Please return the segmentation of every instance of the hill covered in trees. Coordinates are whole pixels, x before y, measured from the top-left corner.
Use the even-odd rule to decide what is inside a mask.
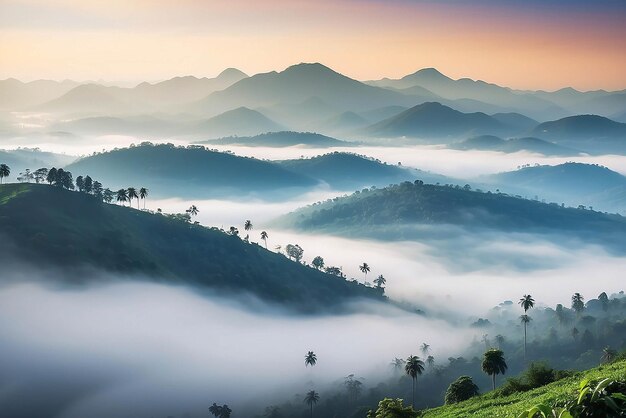
[[[347,196],[312,205],[282,217],[276,222],[296,229],[310,231],[322,231],[345,235],[392,239],[411,238],[416,231],[410,225],[440,225],[447,224],[476,229],[487,229],[502,231],[565,235],[584,241],[604,244],[622,252],[626,249],[626,219],[618,215],[610,215],[580,208],[570,208],[498,193],[475,191],[468,185],[462,188],[457,186],[424,184],[418,180],[413,183],[406,182],[381,189],[367,189]]]
[[[227,137],[199,142],[203,144],[228,145],[233,145],[273,147],[280,147],[301,146],[315,148],[342,147],[354,145],[351,143],[316,133],[306,132],[278,131],[280,132],[270,132],[254,136]]]
[[[538,138],[528,137],[505,139],[491,135],[483,135],[470,138],[450,145],[449,148],[460,150],[472,150],[495,151],[507,153],[513,153],[523,151],[531,152],[551,156],[567,156],[580,154],[580,152],[573,149],[561,146]]]
[[[231,195],[282,193],[288,194],[318,184],[315,180],[292,172],[272,163],[252,158],[239,157],[229,153],[210,151],[201,146],[176,147],[170,144],[155,145],[148,143],[144,143],[139,146],[115,150],[86,157],[68,166],[69,170],[76,173],[88,173],[114,188],[127,186],[129,179],[150,189],[154,196],[173,196],[198,198]]]
[[[94,196],[84,193],[67,191],[55,186],[31,184],[8,184],[0,186],[0,229],[4,238],[0,241],[0,256],[7,264],[27,259],[31,266],[58,269],[63,280],[72,283],[88,281],[79,271],[83,268],[91,272],[95,269],[113,273],[122,273],[165,283],[187,285],[239,295],[252,294],[264,300],[289,306],[302,311],[337,309],[342,302],[359,298],[383,300],[381,289],[370,288],[289,260],[285,256],[270,252],[258,245],[245,242],[235,233],[231,233],[190,223],[182,216],[167,216],[103,203]]]

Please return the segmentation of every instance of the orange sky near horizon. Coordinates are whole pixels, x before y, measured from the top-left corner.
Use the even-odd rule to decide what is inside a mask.
[[[362,80],[386,77],[397,78],[425,67],[435,67],[452,78],[469,77],[521,89],[556,89],[569,86],[584,90],[600,89],[619,90],[626,88],[626,21],[621,11],[563,6],[550,9],[525,9],[485,0],[479,6],[456,1],[400,0],[328,0],[214,1],[182,0],[175,3],[162,0],[109,1],[47,0],[4,0],[0,5],[0,79],[14,77],[25,81],[39,78],[139,82],[144,80],[155,81],[181,75],[214,76],[226,67],[236,67],[250,74],[282,69],[300,62],[320,62],[348,76]]]

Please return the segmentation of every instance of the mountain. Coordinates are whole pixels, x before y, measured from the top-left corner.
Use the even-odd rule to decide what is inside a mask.
[[[580,204],[602,210],[618,211],[623,212],[626,208],[626,177],[603,166],[579,163],[566,163],[553,166],[547,165],[524,167],[519,170],[484,176],[481,180],[510,193],[533,195],[552,201],[563,202],[574,207]]]
[[[290,126],[299,130],[305,130],[323,120],[331,117],[339,112],[337,108],[329,104],[318,97],[313,96],[307,98],[302,101],[294,103],[277,103],[270,106],[262,107],[254,109],[283,124]]]
[[[550,140],[556,143],[575,147],[590,153],[615,152],[622,153],[626,153],[626,124],[617,122],[601,116],[593,115],[578,115],[576,116],[568,117],[554,121],[546,122],[539,125],[531,131],[531,135],[544,139]]]
[[[314,157],[282,161],[278,162],[282,167],[299,174],[320,180],[335,188],[346,190],[353,190],[374,185],[383,186],[401,181],[418,178],[419,172],[394,165],[390,165],[357,154],[337,152]]]
[[[339,134],[349,132],[366,126],[371,123],[363,117],[351,111],[347,111],[340,114],[332,116],[332,117],[315,124],[316,129],[324,132],[335,133]]]
[[[342,110],[360,111],[388,105],[405,105],[416,102],[413,97],[382,88],[370,86],[340,74],[318,63],[310,64],[303,63],[289,67],[283,71],[258,74],[240,81],[222,91],[216,92],[189,107],[190,111],[202,113],[217,113],[229,109],[242,106],[253,108],[260,107],[272,106],[278,103],[298,103],[311,97],[316,97],[329,105]]]
[[[0,110],[12,110],[10,111],[22,110],[29,107],[41,104],[59,97],[78,85],[78,83],[68,80],[59,82],[48,80],[39,80],[26,83],[12,78],[4,80],[0,80]]]
[[[521,131],[527,131],[537,126],[540,122],[521,114],[512,112],[510,113],[498,113],[490,115],[495,119],[506,125],[519,129]]]
[[[209,135],[215,137],[231,136],[235,135],[240,136],[255,135],[268,132],[283,131],[284,127],[257,111],[244,107],[239,108],[228,111],[213,117],[199,124],[192,129],[191,133],[198,133],[204,135]]]
[[[144,115],[140,116],[116,117],[100,116],[75,119],[53,124],[50,129],[56,131],[70,132],[74,134],[91,135],[152,135],[161,137],[173,134],[181,131],[184,128],[178,124],[166,121],[152,116]]]
[[[368,111],[360,112],[359,115],[364,118],[370,121],[370,123],[374,123],[379,122],[383,120],[397,115],[408,109],[404,106],[384,106],[386,107],[376,108]]]
[[[281,132],[271,132],[250,137],[227,137],[218,139],[199,142],[200,144],[233,145],[272,147],[285,147],[298,146],[310,148],[350,147],[355,144],[316,133],[306,132],[302,132],[280,131]]]
[[[200,146],[177,147],[171,144],[155,145],[145,143],[138,146],[115,150],[82,158],[66,167],[75,175],[89,175],[111,189],[133,186],[149,188],[153,197],[185,197],[202,198],[224,196],[237,196],[253,194],[266,199],[275,198],[279,195],[300,192],[317,184],[315,180],[289,171],[275,164],[251,158],[245,158],[226,153],[209,151]]]
[[[169,105],[186,103],[199,100],[216,91],[222,90],[243,79],[248,77],[244,72],[234,68],[228,68],[214,78],[199,78],[191,76],[177,77],[157,83],[152,84],[144,82],[134,88],[134,95],[139,99],[148,102],[161,102]]]
[[[620,253],[626,252],[626,218],[587,210],[561,207],[555,204],[549,204],[495,193],[472,191],[469,186],[464,188],[406,182],[381,189],[371,189],[297,210],[277,220],[277,224],[303,231],[328,233],[368,238],[398,240],[411,239],[415,240],[438,239],[446,232],[440,228],[425,228],[429,225],[449,225],[468,228],[475,233],[481,230],[500,232],[518,232],[539,234],[544,238],[563,243],[565,237],[574,241],[599,244]]]
[[[514,130],[496,119],[483,113],[462,113],[436,102],[427,102],[413,107],[397,115],[370,126],[365,130],[369,135],[381,137],[405,137],[418,138],[428,141],[446,139],[452,139],[464,136],[484,134],[496,134],[514,132]]]
[[[552,156],[568,156],[580,154],[580,151],[565,147],[540,139],[531,137],[513,138],[507,140],[491,135],[483,135],[470,138],[450,145],[449,148],[460,150],[474,150],[495,151],[507,153],[513,153],[523,151]]]
[[[76,157],[41,151],[37,149],[21,148],[12,150],[0,150],[0,164],[5,164],[9,166],[11,170],[11,174],[8,180],[16,179],[20,173],[27,169],[34,171],[40,168],[70,164]]]
[[[455,80],[443,74],[434,68],[425,68],[397,80],[386,79],[368,82],[371,85],[404,89],[418,86],[444,99],[454,100],[461,99],[470,99],[511,109],[537,117],[562,117],[568,113],[552,102],[525,92],[517,92],[510,89],[482,81],[465,78]]]
[[[36,111],[53,113],[58,114],[105,115],[119,115],[134,112],[144,112],[147,110],[152,110],[152,107],[143,103],[135,103],[131,100],[130,89],[115,87],[104,86],[96,84],[84,84],[76,87],[66,93],[62,96],[32,108],[31,110]]]
[[[72,192],[46,185],[9,184],[0,186],[0,228],[3,232],[3,238],[0,242],[0,255],[3,263],[23,261],[46,269],[58,272],[58,279],[70,284],[101,280],[99,275],[93,275],[94,269],[141,280],[152,280],[163,284],[186,285],[201,290],[211,290],[235,296],[253,296],[303,312],[338,310],[343,302],[363,298],[383,300],[382,292],[316,270],[266,250],[259,245],[246,243],[238,237],[229,235],[217,229],[196,225],[161,214],[154,214],[102,202],[86,193]]]

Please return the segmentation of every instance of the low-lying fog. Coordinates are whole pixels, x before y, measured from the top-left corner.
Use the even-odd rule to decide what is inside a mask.
[[[28,272],[28,280],[0,287],[0,406],[13,417],[59,416],[63,418],[128,416],[141,417],[179,415],[206,416],[210,403],[230,404],[236,417],[251,417],[273,403],[278,403],[309,390],[312,381],[317,391],[351,373],[364,377],[367,386],[388,372],[390,359],[416,354],[422,341],[430,344],[436,357],[462,354],[465,347],[484,331],[468,327],[473,318],[486,315],[487,310],[505,300],[515,300],[530,292],[541,305],[567,304],[572,293],[581,292],[588,300],[603,292],[619,292],[626,259],[611,256],[598,247],[561,243],[526,234],[469,234],[460,229],[443,229],[439,242],[387,242],[305,234],[269,227],[271,219],[304,205],[338,195],[338,191],[318,190],[286,202],[230,201],[147,200],[148,209],[181,213],[193,203],[201,210],[195,219],[207,226],[238,227],[242,236],[245,219],[252,220],[251,241],[258,242],[261,230],[269,232],[268,248],[291,243],[303,246],[305,262],[317,255],[324,257],[326,264],[341,267],[347,276],[370,282],[381,273],[387,278],[387,294],[394,299],[412,302],[430,315],[423,317],[380,305],[353,305],[353,313],[340,316],[299,317],[268,306],[250,312],[247,301],[229,301],[185,288],[151,284],[123,276],[106,285],[63,288],[41,285],[50,272]],[[550,158],[520,154],[462,152],[426,147],[395,148],[367,147],[348,150],[396,163],[453,176],[467,176],[509,170],[528,163],[556,164],[568,160],[600,163],[626,175],[625,156]],[[279,159],[316,155],[330,150],[244,148],[224,147],[242,155]],[[304,368],[304,354],[314,349],[320,362],[313,370]],[[357,268],[365,261],[372,267],[366,278]],[[104,148],[100,142],[95,145],[74,154],[84,154]],[[3,279],[26,273],[3,270]],[[44,151],[59,150],[39,144]]]

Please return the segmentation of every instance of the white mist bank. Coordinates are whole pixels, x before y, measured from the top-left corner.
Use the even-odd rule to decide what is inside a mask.
[[[19,284],[0,288],[0,343],[3,347],[0,380],[0,404],[9,410],[25,396],[36,397],[39,390],[52,388],[68,399],[47,414],[65,418],[129,416],[141,417],[177,415],[188,410],[196,416],[204,416],[211,402],[227,403],[235,409],[234,417],[249,416],[240,412],[251,406],[259,412],[274,400],[278,402],[310,389],[310,381],[320,392],[332,382],[354,373],[373,383],[388,374],[390,359],[418,353],[418,345],[426,341],[432,346],[434,354],[443,358],[462,351],[473,335],[469,330],[458,329],[442,321],[433,320],[374,303],[368,305],[365,314],[357,304],[354,313],[338,316],[305,317],[283,314],[268,306],[262,312],[245,310],[240,303],[198,294],[185,288],[133,282],[65,289],[45,287],[38,284]],[[311,370],[304,367],[304,354],[313,349],[318,356],[318,364]],[[72,387],[76,382],[85,382],[79,391]],[[69,394],[62,393],[66,384]],[[43,395],[41,407],[46,407]]]

